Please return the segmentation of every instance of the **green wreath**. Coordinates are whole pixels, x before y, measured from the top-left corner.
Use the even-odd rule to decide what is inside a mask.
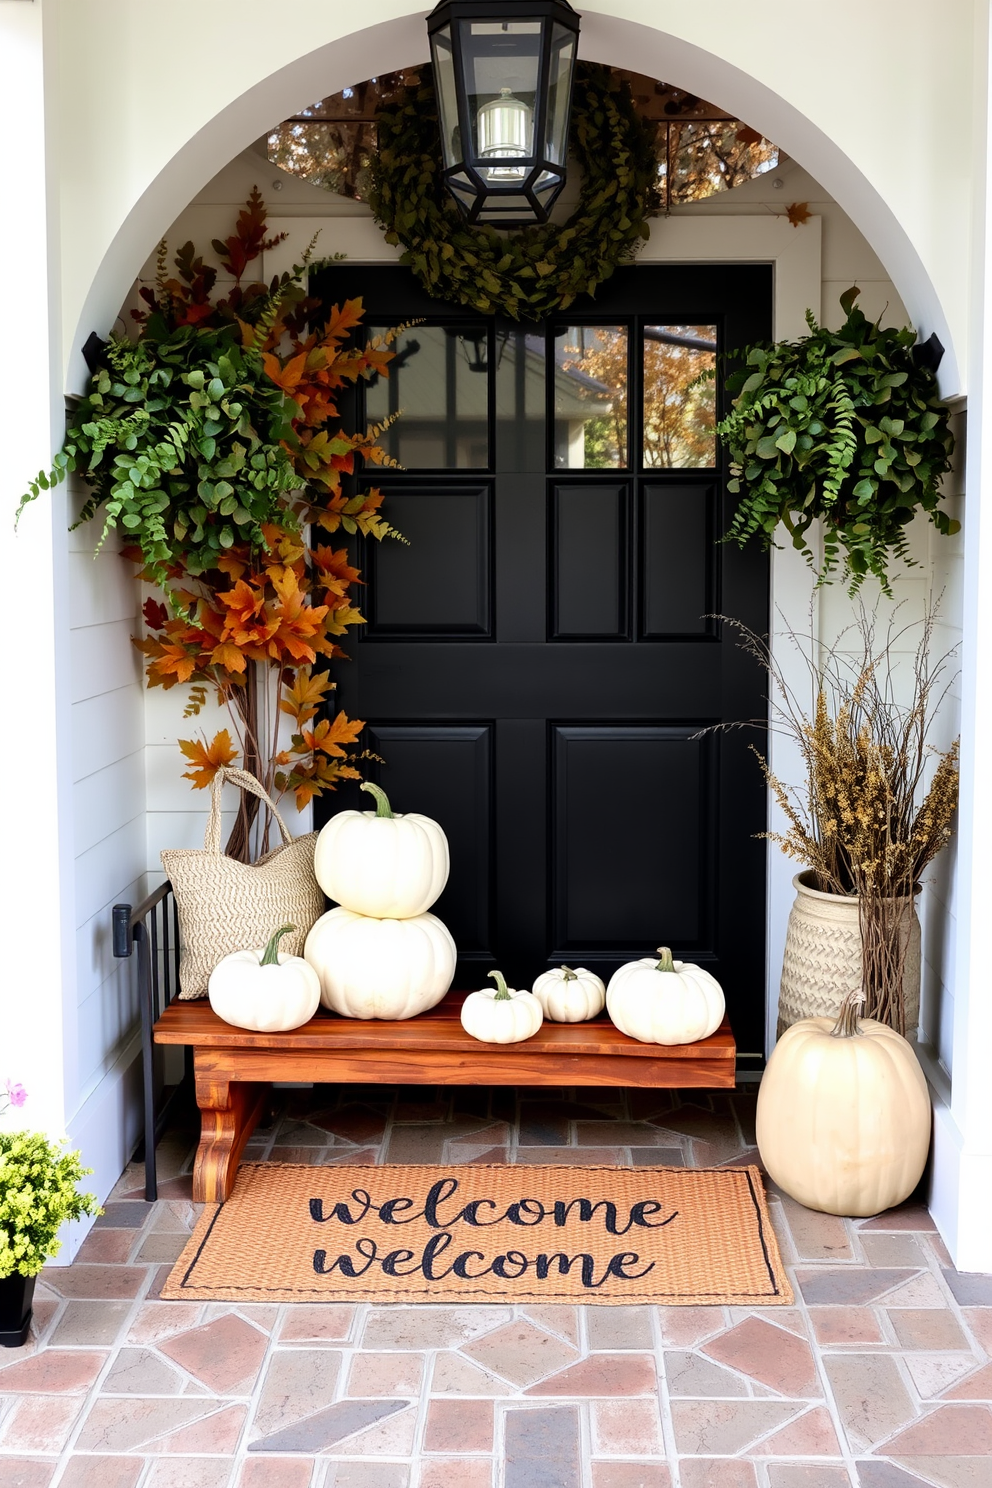
[[[578,207],[564,225],[549,223],[504,235],[489,225],[468,226],[442,182],[441,148],[434,91],[430,81],[408,90],[378,113],[379,150],[372,166],[371,208],[388,241],[406,247],[402,259],[432,296],[455,301],[484,313],[500,312],[513,319],[538,319],[569,306],[580,294],[592,294],[619,264],[629,261],[649,231],[647,219],[657,211],[659,200],[653,130],[638,116],[628,86],[604,67],[580,63],[574,88],[570,144],[583,176]]]

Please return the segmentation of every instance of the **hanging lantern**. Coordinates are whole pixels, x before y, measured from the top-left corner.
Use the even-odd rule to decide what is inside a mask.
[[[427,19],[440,123],[445,183],[469,221],[516,227],[545,221],[565,182],[571,94],[580,18],[565,0],[442,0]]]

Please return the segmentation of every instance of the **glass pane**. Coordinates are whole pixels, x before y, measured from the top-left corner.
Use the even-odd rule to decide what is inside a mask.
[[[402,334],[394,348],[398,355],[389,367],[389,377],[377,377],[367,385],[366,412],[369,422],[380,423],[391,415],[400,415],[380,440],[387,453],[408,469],[448,469],[487,468],[489,464],[488,424],[489,344],[486,325],[450,327],[420,325]],[[370,327],[372,334],[384,327]]]
[[[499,467],[506,472],[528,472],[544,468],[546,459],[546,344],[544,335],[516,327],[498,331],[496,337],[496,433]]]
[[[488,159],[505,161],[534,155],[533,124],[540,65],[543,26],[540,20],[479,21],[461,20],[459,24],[466,91],[473,132],[474,159],[482,164]],[[498,185],[524,179],[526,168],[504,163],[486,168],[486,177]]]
[[[697,383],[701,375],[716,368],[717,327],[701,325],[655,325],[644,329],[643,361],[644,375],[644,417],[643,462],[647,468],[706,468],[716,466],[716,410],[715,383],[711,378]]]
[[[733,188],[777,167],[779,159],[778,147],[737,120],[674,122],[665,126],[669,130],[667,146],[662,138],[660,152],[670,173],[667,184],[670,202],[680,202],[704,199],[720,191]]]
[[[335,120],[354,118],[373,120],[379,106],[383,103],[393,101],[405,87],[415,85],[419,82],[423,67],[412,67],[371,78],[343,89],[338,93],[299,110],[295,118],[327,118]]]
[[[354,199],[366,199],[369,185],[369,163],[376,150],[376,128],[373,122],[285,121],[269,134],[267,144],[268,159],[280,168],[327,190]]]
[[[555,331],[555,402],[554,455],[556,468],[601,469],[623,468],[627,465],[627,412],[628,337],[625,326],[571,326]]]
[[[461,160],[461,146],[458,119],[455,73],[449,29],[445,26],[431,38],[435,85],[439,116],[439,125],[445,166],[449,168]]]
[[[547,125],[545,147],[547,160],[559,164],[565,163],[567,149],[568,119],[574,45],[574,36],[564,28],[556,25],[553,32],[552,52],[549,76],[549,91]]]

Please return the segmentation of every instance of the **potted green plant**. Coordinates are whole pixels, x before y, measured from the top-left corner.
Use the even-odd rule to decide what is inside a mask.
[[[892,558],[911,565],[906,527],[922,511],[941,534],[955,534],[961,525],[940,508],[939,478],[949,469],[953,447],[948,408],[939,400],[931,344],[917,345],[915,330],[886,328],[869,321],[855,302],[860,291],[855,285],[839,298],[847,318],[837,332],[821,327],[807,310],[810,335],[797,341],[752,346],[742,353],[743,364],[728,377],[728,390],[737,396],[717,431],[728,447],[731,463],[729,490],[742,496],[726,537],[742,546],[755,536],[771,547],[781,526],[813,568],[817,561],[806,537],[817,518],[822,522],[823,555],[817,583],[828,581],[840,567],[852,595],[870,573],[890,595],[888,565]]]
[[[26,1341],[31,1319],[36,1277],[48,1259],[57,1255],[62,1246],[57,1233],[66,1221],[101,1212],[93,1194],[79,1194],[77,1184],[91,1170],[82,1168],[79,1152],[66,1152],[62,1143],[53,1142],[40,1133],[26,1131],[0,1132],[0,1347],[19,1347]],[[22,1107],[27,1096],[22,1086],[7,1081],[5,1091],[0,1093],[0,1116],[12,1107]]]

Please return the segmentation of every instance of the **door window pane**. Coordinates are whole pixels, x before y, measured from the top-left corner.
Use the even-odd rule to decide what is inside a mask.
[[[485,325],[452,327],[416,325],[403,333],[395,344],[396,358],[389,365],[389,377],[376,376],[366,387],[366,415],[370,423],[380,423],[391,415],[401,415],[380,440],[387,453],[407,469],[484,469],[489,467],[489,334]],[[371,326],[372,335],[385,328]]]
[[[555,331],[555,390],[554,461],[556,468],[581,469],[613,469],[627,466],[628,358],[628,338],[625,326],[568,326]]]
[[[716,463],[716,403],[714,379],[696,380],[716,367],[717,327],[702,325],[656,325],[645,327],[643,346],[644,398],[643,463],[646,468],[713,468]]]
[[[546,458],[546,344],[544,335],[518,327],[497,332],[495,383],[497,466],[501,471],[521,473],[544,470]]]

